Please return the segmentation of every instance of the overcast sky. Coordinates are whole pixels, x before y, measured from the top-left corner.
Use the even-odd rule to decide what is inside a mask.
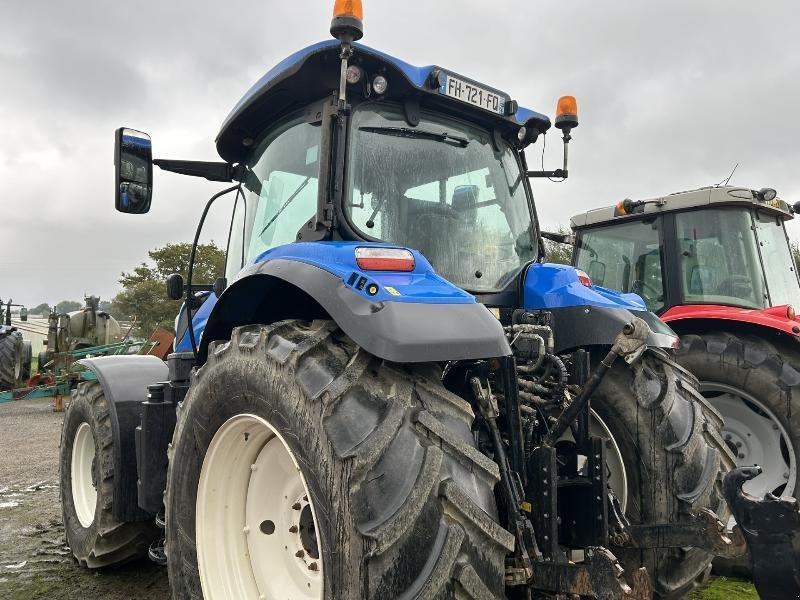
[[[327,37],[333,0],[175,1],[0,0],[0,296],[29,304],[81,298],[86,291],[110,299],[118,290],[118,275],[144,259],[148,249],[174,241],[190,241],[204,201],[222,185],[156,171],[153,208],[148,215],[122,215],[113,209],[113,132],[120,124],[150,132],[156,157],[216,160],[214,139],[227,112],[258,77],[293,51]],[[800,200],[800,116],[800,5],[796,2],[600,2],[365,0],[365,43],[416,65],[438,64],[508,92],[523,105],[552,116],[559,95],[577,96],[581,120],[570,148],[570,179],[563,183],[533,182],[540,219],[547,227],[568,223],[569,215],[626,198],[648,197],[720,182],[740,163],[731,183],[755,188],[774,187],[789,203]],[[226,210],[219,208],[206,234],[224,246]],[[550,134],[546,168],[560,166],[560,143]],[[540,143],[527,151],[532,166],[539,162]],[[800,237],[800,225],[791,225],[789,234]]]

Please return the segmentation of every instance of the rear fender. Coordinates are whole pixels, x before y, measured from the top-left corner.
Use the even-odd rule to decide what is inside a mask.
[[[153,515],[142,510],[138,505],[135,430],[140,421],[141,405],[147,398],[147,386],[166,380],[168,373],[167,364],[156,357],[145,355],[122,355],[82,359],[78,362],[93,373],[102,387],[109,408],[114,442],[114,482],[112,511],[116,518],[124,522],[141,521],[151,519]]]
[[[787,314],[787,306],[783,305],[761,310],[718,305],[685,305],[671,308],[660,317],[665,321],[681,332],[693,332],[699,326],[707,327],[712,324],[718,330],[741,327],[759,330],[767,329],[775,333],[784,334],[796,340],[800,339],[800,322],[796,319],[788,319]]]
[[[527,311],[546,310],[552,313],[556,353],[592,346],[610,346],[623,327],[634,316],[642,319],[649,325],[648,346],[674,349],[678,343],[678,336],[655,315],[647,310],[644,301],[636,294],[627,294],[596,286],[588,286],[581,283],[576,268],[567,265],[534,263],[525,272],[523,284],[523,306]]]
[[[511,351],[499,321],[472,296],[438,276],[424,257],[414,250],[415,271],[406,273],[364,272],[355,264],[354,247],[376,244],[335,242],[295,243],[272,250],[243,271],[238,278],[217,300],[208,318],[200,347],[200,362],[204,361],[210,341],[229,339],[231,330],[238,325],[265,324],[288,318],[331,318],[352,339],[371,354],[388,361],[404,363],[477,359],[511,355]]]

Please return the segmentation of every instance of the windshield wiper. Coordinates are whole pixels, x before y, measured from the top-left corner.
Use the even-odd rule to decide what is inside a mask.
[[[258,237],[260,237],[275,221],[304,188],[308,183],[311,177],[308,175],[305,179],[298,187],[289,197],[273,217],[269,221],[260,232]]]
[[[361,131],[399,137],[426,139],[448,143],[461,147],[465,147],[470,143],[467,138],[450,134],[446,132],[436,132],[424,130],[401,127],[375,127],[365,126],[358,129]]]

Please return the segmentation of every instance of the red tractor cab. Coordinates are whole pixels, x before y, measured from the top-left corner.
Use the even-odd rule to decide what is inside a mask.
[[[785,497],[795,495],[800,457],[800,326],[793,307],[800,305],[800,284],[784,222],[793,218],[796,209],[777,197],[773,189],[754,190],[728,186],[715,186],[644,200],[629,200],[574,216],[570,223],[575,236],[573,264],[587,273],[594,285],[639,294],[647,305],[680,335],[681,343],[676,359],[699,379],[702,394],[725,417],[724,439],[735,454],[740,466],[758,464],[764,472],[743,486],[745,491],[761,498],[768,492]]]

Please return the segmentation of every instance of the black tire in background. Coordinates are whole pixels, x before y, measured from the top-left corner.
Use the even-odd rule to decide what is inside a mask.
[[[628,485],[626,515],[633,524],[678,522],[690,519],[692,514],[704,508],[712,509],[724,523],[729,514],[722,492],[722,477],[733,465],[733,459],[719,434],[721,421],[717,413],[707,405],[697,391],[696,384],[690,374],[674,363],[661,350],[647,350],[640,360],[630,366],[618,358],[592,397],[592,408],[606,424],[618,445],[625,466]],[[657,598],[682,598],[707,577],[713,556],[699,549],[649,549],[643,551],[612,547],[613,552],[629,573],[642,565],[647,568]]]
[[[797,347],[797,343],[780,345],[754,335],[741,335],[725,332],[713,332],[699,335],[691,334],[681,336],[681,346],[676,355],[676,360],[698,378],[704,395],[712,405],[722,386],[727,386],[744,398],[751,397],[764,405],[778,422],[789,439],[793,450],[791,458],[795,465],[800,465],[800,352]],[[796,467],[791,487],[794,495],[798,493],[798,470]],[[752,464],[744,455],[739,461],[744,465]],[[780,496],[782,489],[776,488],[773,493]],[[791,451],[788,446],[781,450],[787,454]]]
[[[20,384],[23,385],[31,378],[32,355],[32,347],[30,341],[23,341],[22,358],[20,380]]]
[[[49,360],[49,355],[47,351],[39,352],[37,356],[37,369],[39,373],[43,372],[44,366]]]
[[[0,336],[0,390],[8,390],[16,388],[20,380],[22,369],[22,363],[23,343],[22,334],[18,331],[12,331]]]
[[[119,564],[135,558],[146,556],[150,543],[161,534],[153,522],[121,522],[113,516],[114,443],[108,404],[99,381],[82,382],[73,392],[71,400],[64,416],[60,452],[60,489],[63,520],[68,545],[77,561],[84,567],[97,568]],[[95,447],[95,458],[92,465],[92,477],[97,494],[94,518],[88,527],[82,525],[75,508],[72,483],[72,455],[76,432],[83,423],[87,423],[91,430]]]
[[[325,598],[340,600],[404,598],[504,598],[504,558],[513,548],[513,536],[498,524],[493,489],[499,478],[496,464],[476,449],[471,431],[474,415],[468,403],[445,390],[440,381],[441,371],[435,365],[403,365],[387,363],[365,352],[329,321],[286,321],[267,326],[256,325],[234,329],[230,342],[211,344],[207,363],[199,370],[181,407],[171,447],[166,498],[166,550],[173,598],[203,598],[196,546],[196,498],[203,460],[216,431],[232,417],[247,413],[266,419],[279,433],[295,455],[317,515]]]

